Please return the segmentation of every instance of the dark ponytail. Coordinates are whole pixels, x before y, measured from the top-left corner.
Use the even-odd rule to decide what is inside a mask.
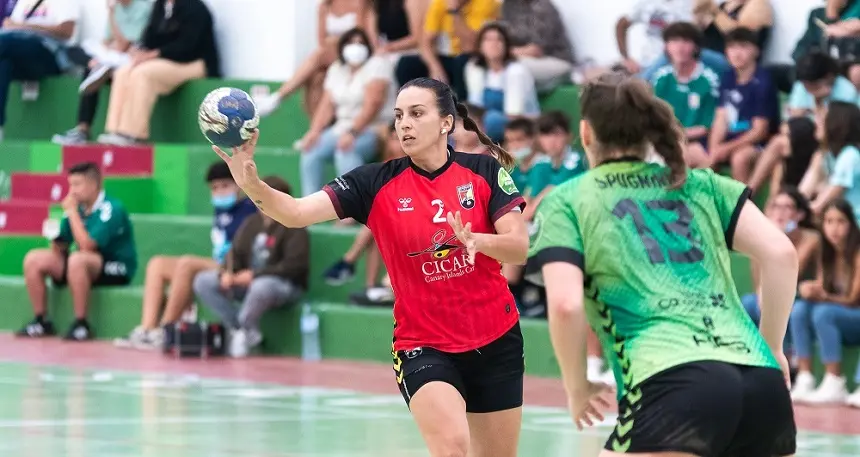
[[[598,142],[597,149],[598,156],[635,151],[644,158],[650,145],[664,160],[670,171],[670,188],[679,188],[686,182],[687,171],[683,150],[686,139],[680,124],[675,117],[672,108],[666,103],[653,95],[650,87],[642,80],[617,73],[608,73],[584,85],[581,98],[582,115],[590,124]]]
[[[515,158],[503,148],[494,142],[479,128],[477,124],[469,115],[468,109],[465,104],[457,102],[455,97],[457,116],[462,120],[464,128],[468,131],[475,133],[482,144],[486,146],[492,156],[496,158],[506,170],[510,171],[515,167],[516,163]]]

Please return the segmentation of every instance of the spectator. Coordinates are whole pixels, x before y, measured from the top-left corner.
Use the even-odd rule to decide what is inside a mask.
[[[212,254],[209,258],[192,255],[184,255],[179,257],[158,255],[150,259],[147,265],[144,286],[141,323],[133,329],[127,338],[115,340],[115,346],[142,349],[161,349],[164,339],[163,327],[168,324],[179,321],[183,313],[191,306],[193,299],[192,283],[196,274],[205,270],[219,268],[230,248],[233,237],[245,219],[257,212],[256,206],[246,197],[240,197],[240,191],[233,178],[227,165],[220,160],[211,165],[207,173],[206,180],[209,186],[214,213],[211,235],[212,241]],[[169,284],[169,290],[165,303],[164,290]]]
[[[704,65],[700,59],[702,34],[692,23],[674,23],[664,30],[664,39],[670,63],[657,71],[652,82],[655,95],[671,105],[676,116],[685,130],[686,137],[689,142],[685,149],[685,159],[690,167],[709,167],[710,161],[704,147],[712,123],[719,99],[719,78],[713,70]]]
[[[338,175],[342,175],[372,159],[376,153],[378,138],[375,128],[377,121],[390,121],[393,109],[382,109],[393,100],[393,88],[391,82],[391,67],[386,59],[373,55],[373,49],[367,34],[359,28],[343,33],[338,44],[338,59],[327,72],[322,101],[312,120],[309,130],[300,141],[301,150],[302,194],[306,196],[318,191],[323,185],[323,165],[333,158]]]
[[[379,41],[375,51],[379,55],[391,55],[394,64],[404,53],[417,54],[419,42],[419,34],[422,30],[430,0],[375,0],[372,12],[369,29],[371,37]]]
[[[816,129],[821,131],[829,102],[834,100],[854,103],[858,102],[858,92],[851,82],[839,74],[838,64],[829,56],[821,52],[812,52],[798,60],[796,71],[798,80],[794,83],[788,102],[788,112],[789,120],[781,133],[771,139],[758,160],[747,185],[754,191],[760,190],[767,180],[771,180],[771,189],[777,189],[782,185],[798,186],[809,166],[813,155],[817,147]]]
[[[575,61],[574,54],[561,16],[551,0],[504,0],[501,7],[501,16],[509,31],[513,47],[512,54],[527,67],[534,78],[538,91],[548,91],[565,82],[569,82]]]
[[[538,144],[545,155],[536,159],[528,173],[527,182],[523,195],[528,203],[524,213],[525,218],[530,221],[543,198],[555,187],[588,170],[585,155],[575,151],[570,145],[572,137],[567,116],[563,112],[555,111],[543,114],[537,121],[538,139]]]
[[[229,346],[229,354],[234,357],[245,357],[249,350],[263,342],[259,326],[262,315],[270,309],[296,302],[307,287],[310,251],[309,236],[306,228],[287,228],[259,211],[246,219],[236,234],[223,268],[203,271],[194,278],[194,291],[203,303],[211,308],[232,331]],[[288,194],[290,190],[289,185],[279,177],[269,176],[263,180],[273,189]],[[233,303],[234,298],[242,301],[241,307],[237,310]]]
[[[99,136],[98,142],[119,145],[131,145],[148,141],[150,116],[158,97],[169,94],[186,82],[195,79],[220,76],[219,63],[211,13],[202,0],[156,0],[140,46],[130,49],[131,63],[118,69],[114,73],[105,129],[106,133]]]
[[[504,141],[505,148],[514,156],[517,161],[517,166],[510,172],[517,189],[524,190],[527,184],[527,177],[532,165],[541,154],[538,148],[535,147],[536,126],[535,122],[530,119],[524,118],[517,118],[512,120],[505,126]]]
[[[25,282],[35,316],[34,320],[18,332],[18,336],[39,337],[56,334],[53,325],[46,317],[46,278],[51,278],[58,288],[68,284],[73,299],[75,319],[65,338],[69,340],[82,341],[91,338],[91,330],[86,318],[91,287],[127,285],[136,272],[137,257],[132,226],[128,214],[121,202],[106,195],[102,186],[102,176],[97,165],[90,162],[74,165],[68,172],[69,193],[61,203],[65,214],[60,226],[59,235],[54,239],[51,248],[32,250],[26,255],[23,266]],[[78,249],[71,253],[72,244]]]
[[[289,80],[284,82],[276,93],[256,100],[260,116],[267,116],[277,109],[282,101],[300,88],[304,88],[304,108],[310,119],[315,117],[317,108],[323,101],[323,85],[327,70],[339,57],[338,43],[344,33],[354,29],[373,30],[370,20],[370,8],[367,0],[323,0],[318,7],[318,47],[298,68]]]
[[[795,188],[786,187],[782,189],[769,201],[765,210],[766,216],[779,227],[781,227],[797,250],[800,276],[799,281],[814,279],[817,273],[817,263],[816,259],[821,243],[820,237],[812,222],[808,200]],[[753,320],[757,325],[760,321],[759,294],[759,272],[756,264],[751,264],[751,273],[754,292],[743,296],[741,300],[744,307]]]
[[[534,79],[528,69],[515,59],[506,29],[500,23],[491,23],[482,27],[477,37],[477,56],[468,62],[465,68],[465,78],[469,103],[484,108],[483,125],[488,136],[497,143],[504,139],[504,127],[510,118],[520,116],[537,116],[540,112]]]
[[[812,212],[816,215],[820,215],[824,207],[831,201],[838,198],[844,198],[852,207],[855,215],[860,215],[860,148],[860,109],[856,104],[835,101],[830,104],[825,118],[823,143],[827,145],[830,150],[827,154],[827,167],[830,171],[829,176],[829,183],[822,192],[818,194],[811,206]]]
[[[817,33],[821,35],[822,42],[826,43],[827,49],[833,57],[838,59],[840,67],[844,69],[849,79],[856,87],[860,88],[860,63],[857,59],[856,54],[857,44],[860,37],[860,2],[853,0],[830,0],[826,2],[823,22],[828,25],[822,28],[818,27]]]
[[[18,0],[0,0],[0,28],[2,28],[2,23],[5,19],[11,15]]]
[[[490,153],[486,145],[482,144],[478,136],[475,132],[466,129],[460,116],[456,116],[454,125],[453,132],[449,134],[449,141],[452,147],[455,151],[473,154],[485,154]],[[480,118],[481,110],[473,107],[468,109],[471,117]],[[478,128],[483,129],[478,123]]]
[[[0,142],[3,138],[3,129],[6,119],[6,105],[10,85],[13,80],[37,81],[49,76],[59,75],[71,67],[66,48],[67,44],[73,37],[80,14],[78,1],[74,0],[20,0],[7,18],[3,19],[3,26],[0,30]]]
[[[737,28],[726,35],[726,53],[732,69],[723,75],[720,82],[720,105],[717,109],[709,138],[708,150],[711,167],[729,162],[734,179],[745,182],[749,179],[753,160],[773,134],[777,133],[781,121],[777,91],[772,82],[769,72],[757,64],[760,50],[756,42],[756,33],[746,28]]]
[[[759,50],[764,49],[769,38],[773,22],[773,10],[769,0],[696,0],[694,8],[695,21],[702,30],[704,35],[703,48],[725,53],[728,44],[727,37],[733,31],[739,28],[744,28],[754,32],[755,44]],[[760,53],[757,58],[761,57]]]
[[[91,127],[96,114],[99,96],[99,88],[110,79],[115,68],[128,64],[131,58],[128,52],[134,44],[138,43],[148,22],[152,7],[151,0],[116,0],[108,3],[109,10],[108,17],[109,25],[104,43],[95,40],[84,43],[84,49],[79,52],[85,70],[84,77],[79,89],[81,93],[78,110],[77,126],[62,134],[54,135],[52,142],[60,144],[82,144],[89,141]]]
[[[464,76],[464,68],[474,50],[478,31],[486,23],[498,19],[499,4],[497,0],[431,0],[419,45],[420,56],[403,56],[396,67],[396,78],[399,85],[419,77],[430,77],[450,84],[461,101],[467,98]]]
[[[841,374],[842,345],[860,345],[860,309],[856,308],[860,300],[860,234],[851,205],[846,200],[838,199],[832,201],[824,208],[822,228],[823,236],[818,279],[801,283],[799,287],[800,298],[794,303],[789,326],[797,357],[799,370],[792,391],[792,397],[795,401],[815,404],[842,402],[848,396],[845,379]],[[821,384],[815,389],[815,381],[811,371],[812,334],[816,336],[822,362],[826,372]],[[860,390],[851,396],[853,403],[860,399]]]

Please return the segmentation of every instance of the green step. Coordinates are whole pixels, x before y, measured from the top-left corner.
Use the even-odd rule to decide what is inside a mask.
[[[0,200],[7,199],[10,197],[11,185],[11,174],[17,172],[27,172],[31,170],[31,159],[30,144],[26,142],[4,141],[0,143]]]
[[[11,276],[19,276],[23,275],[23,259],[30,250],[40,248],[44,248],[49,246],[49,242],[44,237],[38,236],[5,236],[0,236],[0,275]]]
[[[117,199],[122,202],[124,206],[129,213],[143,213],[147,214],[153,212],[154,189],[155,187],[154,179],[149,177],[105,177],[104,182],[105,192],[113,198]]]

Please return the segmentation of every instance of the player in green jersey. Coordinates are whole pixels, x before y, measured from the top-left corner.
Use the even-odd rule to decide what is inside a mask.
[[[590,426],[599,413],[609,387],[586,381],[586,318],[599,336],[608,360],[612,362],[618,386],[619,418],[602,457],[634,453],[638,456],[768,457],[794,454],[796,429],[787,384],[788,365],[781,347],[796,289],[797,257],[790,240],[748,200],[749,191],[740,183],[705,170],[688,171],[683,160],[683,131],[666,103],[656,98],[644,82],[610,73],[584,86],[581,98],[581,139],[593,169],[557,187],[543,202],[537,214],[538,229],[533,235],[526,277],[546,286],[551,337],[576,424]],[[763,315],[759,332],[744,311],[731,276],[729,251],[733,248],[753,258],[760,265]],[[666,167],[644,161],[650,146],[664,159]]]

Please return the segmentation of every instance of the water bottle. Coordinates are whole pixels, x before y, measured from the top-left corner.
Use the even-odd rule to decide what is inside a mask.
[[[306,361],[317,361],[321,359],[321,351],[319,327],[319,317],[311,308],[310,302],[302,304],[302,311],[300,321],[300,329],[302,336],[302,359]]]

